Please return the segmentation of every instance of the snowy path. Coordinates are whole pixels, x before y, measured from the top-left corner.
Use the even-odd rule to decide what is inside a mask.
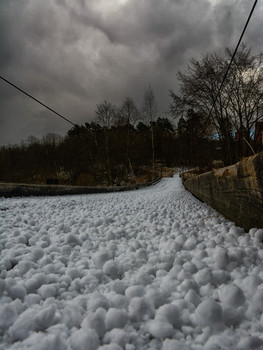
[[[263,349],[263,247],[262,242],[263,230],[251,229],[249,234],[239,235],[243,231],[185,191],[178,177],[164,179],[154,187],[132,192],[58,197],[2,199],[0,203],[0,266],[1,270],[0,291],[0,349],[63,350],[87,350],[104,349],[112,350],[159,349],[168,350]]]

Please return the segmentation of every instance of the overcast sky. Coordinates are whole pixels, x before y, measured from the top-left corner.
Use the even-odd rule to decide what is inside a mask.
[[[141,107],[145,89],[151,85],[155,93],[159,109],[160,116],[164,116],[169,107],[169,89],[177,90],[176,72],[184,68],[192,57],[199,58],[208,53],[236,45],[236,44],[255,0],[85,0],[0,0],[0,74],[74,122],[80,124],[94,119],[95,115],[96,105],[104,100],[120,105],[126,96],[133,97],[137,105]],[[19,143],[30,135],[40,138],[49,133],[56,133],[63,136],[71,126],[61,119],[0,80],[0,145]],[[255,52],[263,52],[263,2],[259,1],[248,28],[244,39]]]

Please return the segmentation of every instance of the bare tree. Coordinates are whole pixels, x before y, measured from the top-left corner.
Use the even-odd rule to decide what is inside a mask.
[[[57,134],[53,133],[49,133],[42,138],[42,143],[44,144],[57,145],[62,142],[63,138],[63,137]]]
[[[38,144],[40,143],[40,140],[36,137],[32,135],[31,135],[26,139],[25,144],[29,145]]]
[[[154,123],[156,119],[157,115],[157,105],[152,87],[150,85],[146,90],[144,94],[144,100],[142,110],[142,114],[145,120],[149,123],[151,132],[152,148],[152,171],[153,173],[152,176],[154,180],[155,172],[155,164],[154,166],[155,160],[155,155],[154,134]]]
[[[244,129],[249,137],[256,121],[261,117],[260,113],[263,103],[263,72],[261,55],[253,56],[248,48],[243,44],[241,48],[238,52],[222,88],[219,94],[219,88],[233,52],[227,48],[224,56],[214,53],[206,56],[199,60],[192,59],[188,67],[184,73],[180,72],[178,74],[180,85],[178,95],[171,91],[172,102],[170,106],[170,113],[176,117],[185,116],[188,110],[190,109],[205,116],[202,123],[203,132],[207,134],[211,124],[224,146],[227,163],[233,163],[233,131],[239,132]]]
[[[250,49],[243,45],[241,49],[236,56],[230,73],[229,82],[225,88],[228,103],[227,108],[231,117],[231,122],[233,126],[238,133],[239,137],[239,153],[241,158],[244,154],[244,148],[247,148],[247,144],[244,141],[249,144],[253,130],[257,121],[263,116],[262,112],[263,104],[263,76],[262,55],[252,55]],[[226,52],[229,58],[233,55],[232,50],[227,49]]]
[[[139,119],[139,112],[137,108],[133,99],[129,97],[126,97],[123,102],[120,109],[120,114],[124,121],[125,125],[129,125],[129,124],[133,126],[136,124]]]
[[[138,122],[139,118],[140,115],[138,110],[133,99],[129,97],[126,97],[123,102],[119,110],[118,116],[119,116],[118,124],[124,126],[126,129],[126,153],[125,157],[126,161],[126,175],[128,175],[129,169],[133,177],[133,169],[130,157],[130,129]]]
[[[102,103],[97,105],[97,107],[96,114],[98,123],[103,127],[104,134],[104,138],[105,152],[107,168],[108,178],[108,182],[111,186],[113,182],[113,181],[111,165],[110,146],[110,128],[112,125],[114,121],[116,114],[117,109],[114,105],[106,101]]]
[[[96,116],[96,118],[98,122],[102,127],[107,128],[109,129],[111,126],[113,124],[116,113],[116,106],[105,100],[104,102],[97,105]]]

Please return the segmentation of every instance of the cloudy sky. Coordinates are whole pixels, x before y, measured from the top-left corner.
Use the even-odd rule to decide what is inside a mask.
[[[94,119],[97,104],[105,99],[119,106],[126,96],[133,97],[137,105],[141,107],[145,89],[151,85],[156,95],[160,116],[164,116],[169,106],[169,89],[177,90],[176,72],[183,69],[192,57],[198,58],[209,52],[235,46],[255,0],[89,0],[0,0],[0,74],[74,122],[80,124]],[[61,119],[0,80],[0,145],[19,143],[30,135],[40,138],[50,132],[64,135],[71,126]],[[257,5],[244,39],[255,52],[263,52],[263,1]]]

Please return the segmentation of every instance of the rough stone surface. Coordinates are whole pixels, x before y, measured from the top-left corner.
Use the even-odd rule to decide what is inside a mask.
[[[248,230],[254,227],[263,228],[263,151],[253,156],[244,159],[234,165],[215,170],[199,175],[184,179],[184,187],[199,199],[208,204],[237,225]]]

